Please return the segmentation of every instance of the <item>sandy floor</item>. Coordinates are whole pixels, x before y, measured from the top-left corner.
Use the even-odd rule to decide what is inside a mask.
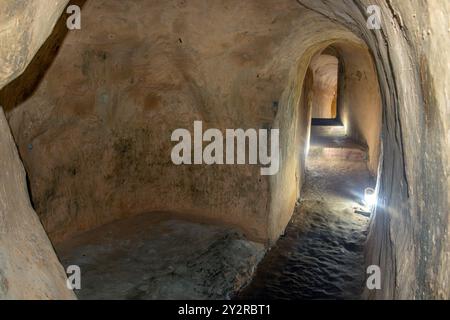
[[[75,291],[79,299],[227,299],[250,281],[257,264],[263,256],[265,251],[263,245],[248,241],[238,232],[228,228],[195,223],[172,218],[166,214],[152,213],[114,222],[66,241],[55,247],[64,266],[77,265],[81,267],[81,290]]]
[[[358,298],[363,288],[365,276],[363,257],[363,248],[369,220],[366,216],[355,213],[355,209],[361,208],[360,200],[366,187],[373,187],[374,183],[366,167],[365,154],[360,147],[342,138],[322,138],[312,145],[307,166],[307,177],[302,193],[302,198],[284,235],[266,256],[258,267],[256,275],[250,285],[237,298],[284,299],[349,299]]]

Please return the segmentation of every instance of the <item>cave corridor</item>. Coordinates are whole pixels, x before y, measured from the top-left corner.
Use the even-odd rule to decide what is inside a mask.
[[[0,299],[103,300],[307,300],[450,299],[449,185],[450,151],[448,144],[450,116],[449,2],[445,0],[412,1],[394,0],[215,0],[175,1],[115,0],[0,0]]]

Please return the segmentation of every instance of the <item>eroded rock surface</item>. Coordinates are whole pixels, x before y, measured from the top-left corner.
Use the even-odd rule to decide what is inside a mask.
[[[0,235],[0,299],[75,299],[73,292],[66,287],[66,278],[64,270],[58,259],[37,215],[33,209],[30,202],[27,189],[25,171],[21,162],[9,128],[2,109],[0,108]]]
[[[64,28],[56,30],[55,43],[49,43],[21,77],[2,90],[0,102],[7,110],[7,116],[29,177],[35,208],[48,234],[56,241],[123,217],[156,210],[169,210],[240,227],[252,238],[272,244],[282,232],[290,219],[303,181],[304,157],[308,145],[309,93],[304,86],[311,58],[329,46],[337,48],[349,68],[345,72],[348,124],[353,137],[368,145],[372,172],[377,172],[377,146],[380,127],[382,154],[379,176],[379,207],[371,225],[367,250],[367,263],[380,265],[384,273],[382,291],[366,293],[369,298],[450,298],[449,226],[450,168],[448,90],[450,83],[448,52],[450,2],[446,1],[322,0],[284,0],[191,2],[105,1],[84,1],[82,30],[60,35]],[[203,120],[208,127],[227,128],[281,128],[282,161],[279,175],[269,178],[260,176],[257,167],[174,167],[170,161],[170,133],[176,128],[189,128],[194,120]],[[66,1],[21,1],[3,0],[0,24],[0,88],[21,73],[52,28]],[[383,23],[381,31],[368,30],[366,8],[374,4],[380,5]],[[359,108],[378,96],[382,112]]]
[[[112,223],[65,241],[58,245],[57,250],[64,265],[79,265],[82,273],[81,290],[75,290],[80,299],[227,299],[249,282],[258,263],[264,255],[265,249],[263,245],[246,240],[241,233],[229,228],[201,224],[170,218],[165,214],[152,213],[141,215]]]
[[[38,50],[51,33],[55,24],[69,0],[36,0],[30,1],[0,0],[0,89],[7,84],[7,83],[16,78],[22,73],[33,58]]]

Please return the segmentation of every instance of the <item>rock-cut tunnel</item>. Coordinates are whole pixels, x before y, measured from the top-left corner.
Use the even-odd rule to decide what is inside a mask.
[[[450,62],[446,54],[449,49],[448,1],[324,0],[178,1],[64,0],[28,0],[24,1],[0,0],[0,299],[243,299],[250,298],[289,299],[450,299],[449,244],[449,114]],[[193,145],[183,149],[186,162],[175,164],[171,158],[174,131],[181,128],[192,132]],[[261,175],[261,155],[261,133],[273,137],[265,151],[279,152],[275,174]],[[77,266],[81,272],[81,288],[67,289],[67,268]],[[217,140],[231,129],[243,129],[243,140],[232,136],[233,149]],[[381,275],[375,288],[367,285],[368,270],[375,266]],[[370,24],[370,7],[377,7],[378,28]],[[80,23],[74,28],[67,27],[74,14]],[[203,135],[194,132],[195,123],[202,123]],[[215,163],[204,160],[208,149]]]

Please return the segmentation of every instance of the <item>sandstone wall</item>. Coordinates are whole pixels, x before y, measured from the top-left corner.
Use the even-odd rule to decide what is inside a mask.
[[[72,299],[76,296],[66,286],[66,275],[40,222],[30,203],[27,189],[25,171],[23,167],[2,109],[0,108],[0,235],[0,299]]]
[[[304,74],[308,63],[300,68],[298,59],[308,47],[308,42],[320,43],[341,32],[354,41],[359,40],[341,27],[316,40],[314,21],[318,17],[292,1],[220,2],[204,6],[204,2],[180,3],[172,7],[162,2],[137,1],[133,2],[109,1],[88,1],[83,5],[81,30],[67,32],[63,20],[24,74],[0,93],[1,100],[8,110],[8,118],[30,179],[33,203],[51,239],[57,241],[77,233],[125,216],[154,211],[174,211],[200,220],[229,224],[242,228],[249,237],[260,241],[275,240],[287,224],[299,192],[304,161],[305,136],[308,131],[308,116],[299,104]],[[258,166],[174,166],[170,159],[172,131],[178,128],[192,129],[194,120],[202,120],[205,128],[276,128],[275,118],[289,103],[294,111],[285,119],[296,124],[282,130],[282,138],[291,142],[282,146],[283,157],[288,161],[274,185],[271,178],[261,175]],[[304,35],[305,21],[314,30]],[[32,92],[27,96],[16,98],[19,92]],[[323,30],[334,25],[324,20]]]
[[[4,87],[7,83],[16,78],[23,72],[44,41],[48,38],[55,24],[69,0],[40,0],[30,1],[0,0],[0,19],[1,23],[0,42],[0,88]]]
[[[2,108],[0,107],[0,263],[0,299],[75,299],[74,293],[66,287],[66,275],[36,214],[31,205],[28,193],[25,172]],[[38,49],[48,36],[61,13],[67,1],[63,0],[46,1],[42,0],[30,1],[20,1],[0,0],[0,88],[22,73]]]
[[[448,95],[449,81],[447,52],[449,3],[445,1],[342,1],[320,0],[279,1],[181,2],[169,5],[165,2],[104,0],[86,2],[83,7],[82,30],[69,32],[66,37],[58,35],[64,28],[52,34],[60,43],[44,46],[23,75],[0,93],[19,150],[30,178],[33,202],[46,230],[55,241],[123,216],[155,210],[178,211],[188,216],[239,226],[253,239],[274,241],[281,234],[290,218],[301,184],[305,129],[310,115],[302,98],[305,76],[312,57],[330,45],[340,46],[349,75],[347,88],[362,88],[364,72],[370,70],[367,53],[360,59],[351,59],[355,46],[370,53],[378,78],[382,109],[382,161],[379,171],[379,204],[371,226],[368,244],[367,263],[380,265],[383,273],[383,290],[366,294],[372,298],[450,298],[449,271],[448,210],[449,200]],[[205,127],[230,128],[280,128],[282,160],[279,175],[261,178],[258,167],[195,166],[175,167],[170,161],[170,133],[177,128],[191,128],[193,120],[203,120]],[[347,103],[352,115],[347,118],[351,134],[373,146],[370,160],[376,159],[376,137],[363,134],[366,127],[378,126],[366,122],[367,109],[357,109],[377,95],[374,86]],[[21,46],[0,55],[7,67],[0,78],[5,83],[18,75],[28,63],[39,45],[30,44],[30,52]],[[383,29],[374,32],[366,27],[366,7],[378,3],[382,9]],[[52,23],[28,13],[36,24],[50,31]],[[16,27],[19,35],[35,28]],[[15,92],[30,92],[17,100]]]
[[[368,167],[373,176],[377,175],[380,153],[381,126],[382,118],[382,112],[380,92],[377,75],[370,52],[366,48],[359,46],[342,46],[336,45],[342,60],[343,78],[343,86],[340,99],[340,118],[346,129],[348,135],[362,144],[367,146],[368,152]]]
[[[169,8],[163,3],[142,1],[127,3],[121,1],[83,2],[82,30],[67,32],[63,18],[23,75],[0,92],[0,100],[7,109],[9,121],[30,179],[33,203],[51,239],[57,241],[77,233],[125,216],[154,211],[173,211],[203,220],[229,224],[242,228],[250,238],[262,241],[277,239],[289,220],[301,187],[310,116],[300,102],[304,76],[312,56],[339,40],[345,43],[364,46],[352,33],[294,2],[265,0],[261,2],[215,3],[206,7],[200,1],[189,4],[181,3]],[[256,166],[174,166],[170,159],[172,131],[178,128],[192,129],[193,120],[203,120],[205,128],[280,128],[282,160],[280,172],[276,177],[263,177]]]
[[[280,37],[287,31],[290,22],[281,20],[273,26],[273,35],[266,35],[264,29],[280,12],[287,12],[285,2],[272,12],[264,4],[236,2],[232,4],[217,2],[209,7],[200,1],[193,3],[179,3],[172,7],[163,2],[87,1],[83,7],[82,30],[69,32],[50,67],[32,96],[14,108],[9,106],[9,120],[30,178],[34,204],[51,239],[56,241],[77,232],[129,215],[154,211],[173,211],[207,220],[223,222],[243,228],[250,237],[263,241],[267,236],[268,178],[260,176],[258,166],[174,166],[170,159],[172,131],[178,128],[192,129],[194,120],[204,120],[204,128],[263,128],[273,120],[273,106],[278,99],[281,85],[273,85],[274,78],[282,75],[267,68]],[[4,97],[35,84],[27,74],[4,90]],[[38,54],[44,56],[54,54],[50,47]],[[41,73],[38,63],[29,69],[33,73]]]

